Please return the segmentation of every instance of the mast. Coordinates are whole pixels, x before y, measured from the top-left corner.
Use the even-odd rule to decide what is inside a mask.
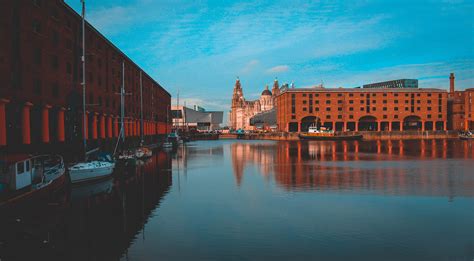
[[[180,111],[179,106],[179,90],[178,88],[177,95],[177,107],[176,111]],[[179,120],[177,122],[176,133],[179,133],[179,130],[181,121],[178,117],[177,119]],[[177,117],[179,116],[177,115],[176,115]],[[182,119],[182,114],[181,117]]]
[[[144,124],[143,119],[143,93],[142,76],[142,71],[140,71],[140,104],[141,120],[140,124],[141,124],[140,128],[140,132],[141,138],[140,145],[143,145],[144,141],[143,135],[144,133],[143,128]]]
[[[82,6],[82,56],[81,61],[82,59],[82,80],[83,102],[83,137],[84,155],[84,159],[86,159],[87,155],[87,144],[86,137],[87,133],[87,129],[86,102],[86,75],[85,54],[85,0],[81,0]]]
[[[124,113],[125,113],[124,109],[124,105],[125,87],[125,82],[124,77],[125,79],[125,75],[124,68],[125,70],[124,61],[122,61],[122,77],[121,96],[121,133],[121,137],[123,142],[125,141],[124,124]]]

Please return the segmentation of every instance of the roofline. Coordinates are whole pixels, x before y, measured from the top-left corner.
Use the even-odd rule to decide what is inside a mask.
[[[295,93],[296,92],[320,92],[318,93],[332,92],[334,93],[341,92],[352,93],[350,92],[361,93],[367,92],[374,93],[400,92],[436,92],[447,93],[448,91],[444,89],[432,88],[296,88],[292,89],[290,88],[281,92],[278,96],[282,95],[289,92]]]
[[[142,71],[144,75],[148,77],[160,88],[164,91],[171,97],[171,94],[159,83],[152,77],[147,73],[127,55],[108,39],[99,31],[91,24],[85,18],[86,25],[88,26],[94,31],[105,41],[110,45],[117,51],[122,55],[131,63]],[[72,13],[73,16],[82,20],[82,16],[80,15],[70,6],[63,0],[64,1],[60,1],[67,10]]]

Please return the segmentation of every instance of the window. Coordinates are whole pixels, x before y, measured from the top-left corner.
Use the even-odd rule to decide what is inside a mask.
[[[431,114],[428,114],[427,117],[428,118],[430,119],[431,118]]]
[[[387,115],[383,115],[383,119],[387,119]]]
[[[407,93],[406,92],[405,97],[409,97],[409,94]]]
[[[338,104],[342,104],[344,102],[342,100],[338,100]]]
[[[41,95],[42,91],[41,82],[40,80],[35,80],[34,85],[34,87],[33,92],[37,95]]]
[[[319,107],[317,107],[316,106],[315,111],[319,111]]]
[[[375,97],[377,95],[374,93],[373,92],[372,97]]]
[[[387,93],[383,93],[383,97],[386,97],[387,95]]]
[[[20,162],[16,164],[17,168],[17,174],[20,174],[24,172],[24,163],[22,162]]]
[[[405,100],[405,104],[408,104],[410,102],[407,100]]]
[[[326,119],[330,119],[331,118],[330,115],[326,115]]]
[[[353,109],[355,108],[351,107],[350,106],[349,111],[353,111]],[[342,108],[341,107],[341,109],[342,109]]]
[[[431,107],[427,107],[427,110],[430,111],[433,109]]]
[[[51,67],[54,69],[58,69],[59,67],[59,63],[58,56],[56,55],[51,55]]]
[[[360,107],[360,111],[364,111],[366,109],[364,107]]]
[[[326,94],[326,97],[330,97],[330,94]]]
[[[419,100],[417,100],[417,104],[420,104],[422,102]]]
[[[360,97],[364,97],[364,94],[362,93],[361,92]]]
[[[353,94],[351,93],[350,92],[349,97],[353,97]]]
[[[394,100],[394,103],[397,104],[398,104],[398,100]]]
[[[315,94],[315,97],[319,97],[319,94]]]
[[[353,115],[349,115],[349,119],[353,119],[354,118]]]
[[[55,29],[52,33],[52,40],[53,46],[57,47],[59,43],[59,34]]]
[[[420,93],[417,93],[417,97],[420,97]]]
[[[428,97],[432,97],[430,96],[433,94],[429,93],[427,95]]]
[[[355,102],[353,100],[349,100],[349,103],[352,104]]]
[[[422,109],[419,107],[417,107],[417,111],[420,111]]]
[[[296,117],[297,116],[293,115],[292,114],[291,119],[296,119]]]
[[[360,103],[363,104],[365,103],[364,100],[360,100]]]
[[[376,107],[372,107],[372,111],[376,111]]]
[[[342,115],[338,115],[338,119],[342,119]]]
[[[59,96],[59,87],[57,82],[53,84],[52,89],[52,95],[54,98],[58,98]]]
[[[33,32],[40,34],[41,34],[42,28],[41,29],[41,24],[38,20],[34,19],[36,20],[33,20],[33,25],[32,23],[33,28]]]
[[[307,111],[307,108],[305,107],[304,106],[303,111]]]
[[[409,111],[409,108],[407,107],[405,107],[405,111]]]
[[[387,100],[383,100],[383,103],[386,104],[387,102]]]
[[[375,104],[376,104],[376,100],[372,100],[372,103]]]
[[[430,104],[433,102],[430,100],[428,100],[427,103]]]
[[[317,100],[316,99],[315,104],[319,104],[319,100]]]
[[[342,111],[342,107],[338,107],[338,111]]]
[[[72,66],[70,62],[67,62],[66,65],[66,70],[67,74],[71,74],[72,72]]]
[[[326,104],[331,104],[331,100],[326,100]]]
[[[441,113],[440,115],[439,113],[438,118],[441,119],[442,117]]]
[[[303,100],[303,104],[306,104],[308,102],[305,100]]]
[[[327,106],[326,111],[331,111],[331,109],[332,108],[328,107]]]
[[[30,161],[28,160],[26,161],[25,162],[25,168],[27,172],[30,171]]]
[[[383,111],[387,111],[387,107],[383,107]]]
[[[35,48],[34,53],[34,61],[36,65],[41,65],[42,59],[42,52],[41,48]]]
[[[306,94],[302,94],[303,97],[306,97]]]
[[[342,97],[342,94],[340,93],[336,96],[341,97]]]
[[[40,7],[42,6],[42,0],[34,0],[32,1],[35,6]]]

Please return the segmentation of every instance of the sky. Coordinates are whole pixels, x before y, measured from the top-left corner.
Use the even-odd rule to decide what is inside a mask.
[[[199,105],[209,110],[229,110],[236,77],[240,78],[245,98],[249,100],[258,98],[267,84],[271,87],[276,76],[281,84],[294,82],[296,87],[309,87],[323,83],[325,87],[354,87],[373,82],[406,78],[418,78],[420,87],[449,89],[449,73],[456,73],[456,89],[474,88],[474,1],[450,0],[423,1],[419,0],[383,0],[326,1],[272,0],[268,1],[140,0],[86,0],[87,9],[86,19],[172,94],[174,103],[179,89],[181,105],[185,101],[187,106]],[[68,4],[80,13],[80,0],[65,0]]]

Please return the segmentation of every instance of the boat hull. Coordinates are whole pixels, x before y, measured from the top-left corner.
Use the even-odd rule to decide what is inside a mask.
[[[299,137],[300,139],[305,140],[326,140],[330,141],[345,140],[361,140],[363,137],[363,135],[347,135],[327,136],[323,136],[304,134],[300,134]]]
[[[85,164],[93,164],[93,168],[77,168],[73,167],[69,169],[69,173],[71,181],[71,183],[77,183],[95,180],[107,177],[112,175],[116,163],[101,163],[91,162]],[[80,163],[83,164],[85,163]]]
[[[474,140],[474,137],[463,136],[459,136],[460,139],[463,140]]]

